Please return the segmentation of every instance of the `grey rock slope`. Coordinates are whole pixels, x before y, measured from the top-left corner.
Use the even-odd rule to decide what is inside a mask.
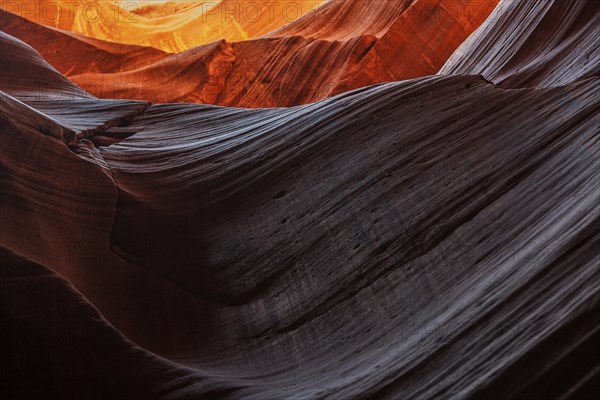
[[[566,0],[562,1],[546,0],[532,1],[502,0],[493,13],[483,25],[461,45],[441,70],[439,74],[481,74],[493,81],[506,87],[527,86],[547,87],[567,84],[586,77],[600,76],[600,41],[598,33],[600,22],[600,2],[585,0]]]

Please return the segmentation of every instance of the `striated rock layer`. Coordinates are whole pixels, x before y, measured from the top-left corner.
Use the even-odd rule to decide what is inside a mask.
[[[75,46],[79,51],[73,55],[90,61],[74,63],[73,59],[56,56],[56,46],[48,46],[44,36],[52,36],[56,43],[72,43],[74,36],[65,32],[62,39],[59,31],[55,30],[46,35],[42,26],[31,27],[32,23],[4,11],[2,18],[9,22],[2,29],[32,45],[59,70],[90,93],[102,98],[128,98],[157,102],[189,102],[248,107],[290,106],[317,101],[345,91],[376,83],[413,78],[436,73],[460,44],[484,21],[497,4],[497,0],[459,0],[449,4],[439,0],[388,0],[375,2],[361,1],[330,2],[293,23],[262,38],[231,43],[223,40],[197,47],[175,55],[163,56],[149,49],[132,48],[127,52],[129,59],[122,56],[125,47],[86,41]],[[104,57],[112,61],[99,64]]]
[[[598,36],[598,27],[600,23],[600,3],[596,1],[519,1],[503,0],[485,24],[461,46],[440,72],[440,74],[454,74],[459,73],[480,74],[493,81],[506,87],[523,86],[537,86],[546,87],[567,84],[583,78],[600,75],[600,40]],[[553,35],[548,35],[548,31],[553,31]]]
[[[480,57],[498,61],[491,54],[530,40],[493,36],[500,44],[484,44],[493,24],[489,19],[437,75],[371,86],[302,106],[254,109],[93,98],[59,73],[30,46],[6,33],[0,34],[2,79],[0,97],[0,313],[4,371],[0,390],[11,398],[83,399],[129,398],[166,399],[583,399],[597,395],[600,292],[598,234],[600,83],[592,64],[564,45],[573,34],[584,47],[598,41],[598,25],[588,26],[590,2],[573,1],[565,8],[516,6],[505,8],[501,15],[528,15],[517,26],[533,24],[561,10],[573,26],[548,33],[512,62],[531,65],[535,80],[524,79],[518,66],[452,73],[449,68],[476,68],[468,49],[486,49]],[[190,53],[232,56],[225,41],[179,53],[181,69]],[[538,50],[553,45],[572,58],[559,73],[542,65],[563,60]],[[537,29],[523,29],[536,38]]]
[[[41,53],[44,59],[66,76],[78,75],[85,73],[110,73],[130,68],[134,69],[164,58],[169,54],[150,47],[146,47],[107,42],[102,40],[91,38],[78,34],[37,24],[19,16],[0,9],[1,30],[10,35],[21,39]]]

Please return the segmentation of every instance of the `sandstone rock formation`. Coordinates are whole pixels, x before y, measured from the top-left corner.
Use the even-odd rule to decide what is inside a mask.
[[[110,44],[36,25],[8,13],[10,33],[1,32],[0,127],[0,344],[7,373],[0,377],[1,392],[12,398],[87,399],[583,399],[597,395],[600,291],[598,236],[600,89],[597,52],[600,36],[595,0],[550,0],[534,4],[504,1],[454,54],[436,59],[447,64],[438,72],[409,65],[406,70],[421,77],[377,84],[337,94],[318,92],[311,69],[295,71],[298,89],[278,95],[266,81],[245,94],[255,103],[278,106],[270,108],[231,108],[212,104],[154,103],[132,99],[99,99],[80,89],[36,52],[46,34],[87,54],[123,54],[118,63],[130,63],[129,51],[157,58],[150,64],[122,74],[141,71],[166,92],[167,83],[196,69],[218,87],[229,84],[244,49],[264,45],[242,60],[259,67],[260,53],[282,56],[293,45],[308,51],[317,69],[356,58],[346,47],[364,46],[367,35],[374,41],[369,50],[402,64],[380,45],[404,40],[394,24],[420,2],[403,2],[388,21],[364,19],[365,36],[347,39],[344,23],[327,28],[298,21],[258,40],[236,43],[218,41],[173,55],[129,45]],[[432,47],[448,50],[469,25],[458,19]],[[258,74],[276,81],[297,62],[271,60]],[[220,105],[224,98],[188,82],[187,95]],[[371,70],[361,60],[352,64],[357,87],[366,83]],[[110,76],[99,65],[73,79]],[[314,38],[294,36],[285,31],[314,30]],[[10,32],[37,38],[32,48]],[[226,79],[215,64],[232,63]],[[327,98],[314,103],[282,107],[322,96]]]
[[[376,83],[419,77],[436,73],[460,44],[481,24],[494,8],[498,0],[462,0],[449,3],[439,0],[387,0],[375,2],[359,0],[329,2],[286,27],[258,39],[238,42],[218,41],[165,57],[150,49],[129,49],[86,39],[76,47],[84,49],[77,56],[93,61],[74,63],[73,59],[57,57],[56,46],[47,46],[43,36],[54,37],[56,42],[72,42],[74,35],[62,38],[59,31],[54,30],[48,35],[43,35],[44,27],[31,27],[31,22],[7,13],[2,17],[9,21],[6,31],[32,45],[58,69],[79,85],[98,97],[135,99],[157,102],[192,102],[247,107],[269,107],[298,105],[321,100],[335,94]],[[95,61],[105,58],[113,60],[106,64]]]
[[[536,86],[547,87],[567,84],[587,77],[600,76],[600,49],[598,45],[597,31],[600,24],[600,3],[591,1],[554,1],[520,2],[504,0],[481,28],[463,44],[439,73],[444,74],[454,74],[458,73],[481,74],[493,81],[506,87],[523,86]],[[547,34],[549,30],[553,31],[552,35]]]
[[[40,24],[112,42],[149,46],[168,52],[177,52],[217,40],[225,39],[229,41],[245,40],[265,34],[317,8],[324,0],[279,0],[275,1],[261,0],[255,1],[223,0],[201,1],[171,1],[166,4],[154,5],[150,2],[130,1],[120,1],[88,0],[60,1],[48,0],[27,0],[25,1],[2,1],[2,8],[22,16]]]

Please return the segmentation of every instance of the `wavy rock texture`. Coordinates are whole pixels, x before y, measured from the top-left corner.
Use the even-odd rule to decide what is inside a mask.
[[[600,3],[593,1],[527,1],[523,2],[504,0],[480,29],[466,41],[461,46],[440,72],[442,74],[454,74],[459,73],[480,74],[497,83],[507,87],[524,86],[537,86],[546,87],[567,84],[586,77],[600,76],[600,41],[598,37],[598,25],[600,25]],[[549,30],[555,31],[552,35],[548,35]]]
[[[333,92],[339,93],[371,84],[406,79],[435,74],[444,64],[456,49],[458,43],[462,43],[490,14],[498,2],[493,0],[486,1],[476,0],[460,0],[456,1],[422,1],[412,2],[409,8],[397,18],[363,58],[355,65],[351,66],[345,76]]]
[[[341,94],[319,102],[287,108],[250,109],[191,104],[154,104],[142,101],[95,99],[67,80],[28,45],[3,32],[2,61],[0,132],[0,257],[0,311],[3,353],[11,368],[0,381],[11,398],[101,399],[111,398],[184,399],[581,399],[597,395],[600,291],[598,237],[600,79],[592,73],[595,64],[580,60],[572,48],[566,54],[575,57],[559,75],[542,65],[562,60],[528,46],[533,55],[517,59],[535,66],[535,80],[524,80],[518,67],[499,80],[484,71],[453,73],[446,68],[478,65],[466,49],[485,49],[480,58],[496,60],[491,54],[529,41],[524,38],[485,45],[485,31],[492,31],[492,18],[453,56],[439,75],[376,85]],[[573,2],[563,9],[573,26],[545,32],[542,49],[575,35],[583,47],[598,42],[598,26],[587,27],[593,2]],[[517,25],[535,38],[539,21],[556,6],[496,9],[495,13],[529,16]],[[159,63],[179,57],[182,70],[190,53],[223,60],[233,56],[228,42],[221,41],[163,59]],[[276,34],[260,43],[301,38],[278,38]]]
[[[318,101],[342,92],[376,83],[436,74],[453,52],[491,13],[498,0],[459,0],[449,3],[439,0],[421,0],[417,2],[403,0],[361,1],[332,1],[284,28],[262,38],[232,43],[223,40],[165,57],[150,49],[135,48],[126,53],[122,45],[117,49],[112,45],[86,41],[76,47],[82,49],[78,56],[93,60],[74,68],[72,59],[57,58],[56,47],[46,45],[42,37],[51,35],[58,42],[72,42],[73,34],[60,39],[60,32],[55,30],[49,35],[43,35],[44,27],[31,28],[31,23],[6,12],[3,17],[9,21],[4,31],[22,39],[37,49],[58,69],[79,85],[100,98],[129,98],[157,102],[188,102],[248,107],[290,106]],[[96,60],[107,58],[114,60],[98,68]],[[130,60],[121,55],[129,53]]]
[[[0,17],[2,31],[12,36],[20,38],[39,51],[48,62],[66,76],[71,76],[86,73],[109,73],[126,69],[133,69],[141,67],[149,63],[154,63],[167,56],[167,53],[148,47],[137,46],[112,43],[57,29],[37,24],[10,12],[0,9]]]
[[[298,20],[296,24],[263,38],[250,41],[207,45],[208,51],[196,48],[140,70],[113,74],[88,74],[70,77],[79,85],[96,87],[103,97],[126,97],[113,88],[114,82],[125,82],[138,89],[133,98],[158,102],[179,101],[247,107],[264,107],[289,106],[314,102],[347,90],[385,81],[410,78],[436,73],[452,53],[485,19],[495,1],[458,1],[452,9],[443,8],[441,0],[413,1],[387,0],[379,2],[351,1],[332,2]],[[417,23],[423,19],[430,28],[421,32],[415,40],[408,39],[415,29],[407,20]],[[176,76],[175,80],[154,79],[157,75]],[[410,62],[398,64],[397,59],[411,56]],[[214,72],[208,72],[207,64],[215,65]],[[382,51],[391,56],[381,58]],[[190,66],[182,71],[181,65]],[[444,41],[436,40],[445,35]]]
[[[8,93],[17,94],[23,99],[32,98],[70,98],[77,97],[88,98],[92,97],[75,85],[47,63],[37,52],[27,44],[0,30],[0,43],[2,50],[0,62],[0,67],[2,71],[2,78],[0,82],[0,90]]]
[[[167,52],[179,52],[203,44],[222,39],[233,41],[245,40],[262,35],[290,22],[318,7],[324,0],[301,0],[255,1],[224,0],[202,1],[174,1],[159,5],[162,12],[157,12],[157,7],[147,2],[129,1],[122,1],[120,7],[116,1],[91,0],[57,1],[51,0],[29,0],[25,1],[2,1],[2,8],[22,16],[40,24],[112,42],[155,47]]]
[[[411,0],[399,0],[367,1],[337,0],[324,2],[322,6],[312,11],[305,16],[280,28],[266,35],[268,37],[279,37],[300,36],[326,40],[345,40],[353,38],[359,35],[366,35],[378,37],[382,37],[396,20],[400,16],[408,10],[415,1]]]

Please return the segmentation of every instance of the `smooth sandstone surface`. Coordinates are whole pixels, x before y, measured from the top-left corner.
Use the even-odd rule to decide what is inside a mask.
[[[0,378],[1,390],[12,398],[86,399],[129,398],[160,399],[592,399],[597,389],[600,298],[598,236],[600,88],[596,57],[581,57],[575,46],[596,50],[599,39],[595,1],[549,1],[537,7],[501,2],[495,12],[453,55],[437,75],[370,86],[295,107],[243,108],[94,98],[61,75],[34,48],[7,33],[0,33],[2,76],[0,98],[0,309],[3,361],[12,367]],[[183,70],[188,54],[227,53],[228,42],[217,42],[178,54]],[[563,21],[558,29],[539,28],[542,20]],[[532,39],[509,35],[508,21]],[[511,48],[521,48],[510,57],[513,68],[504,63]]]

